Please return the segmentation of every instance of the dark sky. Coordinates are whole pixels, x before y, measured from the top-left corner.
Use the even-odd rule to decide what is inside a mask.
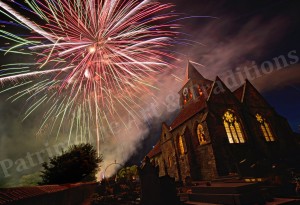
[[[259,65],[266,61],[273,62],[274,57],[283,56],[288,58],[288,53],[294,50],[300,59],[300,0],[294,0],[182,0],[161,0],[162,2],[175,4],[176,11],[186,16],[195,16],[194,18],[178,21],[183,25],[182,32],[186,34],[185,38],[198,42],[204,45],[184,46],[178,45],[176,50],[191,60],[204,65],[204,67],[196,67],[207,78],[214,79],[217,75],[222,76],[229,71],[236,72],[238,67],[242,67],[254,61]],[[279,113],[287,118],[294,131],[299,131],[300,119],[300,67],[299,62],[293,65],[288,61],[289,65],[284,68],[251,81]],[[22,153],[34,149],[40,150],[44,142],[35,141],[34,124],[28,121],[22,124],[18,124],[24,110],[24,104],[11,104],[4,100],[10,95],[0,95],[0,161],[6,157],[14,158],[19,157],[18,152]],[[149,135],[141,144],[134,157],[129,161],[135,163],[143,158],[157,141],[161,127],[161,122],[164,120],[170,123],[175,113],[169,113],[169,115],[149,122]],[[0,65],[12,56],[0,56]],[[30,118],[34,121],[38,120],[38,116],[34,115]],[[166,93],[169,88],[167,87],[161,90]],[[13,56],[14,60],[20,60],[19,57]],[[177,75],[183,74],[183,68]],[[5,20],[2,15],[0,20]]]
[[[214,79],[216,75],[221,76],[229,70],[236,71],[236,68],[242,66],[250,61],[254,61],[259,65],[266,61],[270,61],[279,56],[287,56],[289,52],[295,50],[299,58],[300,56],[300,1],[295,0],[208,0],[176,0],[171,2],[176,5],[176,10],[190,16],[209,16],[216,17],[219,19],[205,18],[196,18],[180,21],[184,26],[182,30],[189,35],[190,38],[198,42],[205,44],[205,46],[196,46],[187,48],[179,46],[178,50],[184,53],[190,59],[199,63],[203,64],[205,68],[198,67],[198,71],[209,78]],[[300,133],[300,67],[298,61],[296,65],[290,65],[283,69],[277,72],[273,72],[260,78],[251,81],[258,89],[266,99],[276,110],[280,114],[287,118],[293,130]],[[160,131],[160,123],[154,122],[151,126],[152,132],[144,143],[144,148],[133,157],[134,161],[143,157],[152,147],[157,141]],[[174,114],[168,118],[169,122],[174,116]],[[167,0],[163,0],[163,2],[170,2]]]
[[[233,69],[247,61],[255,60],[258,64],[265,61],[271,61],[272,59],[281,55],[287,55],[288,51],[297,50],[297,56],[300,56],[300,1],[294,0],[228,0],[221,1],[201,0],[191,0],[187,1],[175,0],[177,10],[192,16],[197,16],[201,15],[218,17],[220,19],[196,19],[184,21],[186,30],[190,33],[192,38],[206,45],[201,48],[191,49],[187,52],[193,59],[209,68],[213,73],[208,76],[221,75],[225,69]],[[261,88],[263,94],[267,99],[278,111],[281,114],[288,118],[294,130],[299,131],[298,125],[300,125],[300,95],[299,88],[300,78],[282,86],[275,86],[277,83],[277,79],[273,79],[270,75],[271,80],[274,81],[274,87],[267,85],[268,89]],[[295,73],[300,73],[300,68],[296,68],[294,72],[288,73],[280,77],[289,79],[289,76]],[[213,54],[212,60],[204,56]],[[221,63],[215,63],[214,60],[221,60]],[[224,61],[222,56],[225,56],[228,60]],[[234,53],[227,53],[233,49]],[[272,85],[272,81],[267,83]],[[228,68],[219,68],[222,66]]]

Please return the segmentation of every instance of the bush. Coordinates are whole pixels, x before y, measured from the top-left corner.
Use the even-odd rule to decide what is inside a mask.
[[[67,151],[62,151],[62,155],[51,157],[49,163],[43,163],[43,169],[41,176],[42,180],[41,184],[56,184],[73,183],[85,181],[92,181],[96,180],[95,175],[99,167],[99,165],[102,161],[102,156],[97,158],[97,152],[91,144],[81,144],[77,145],[71,145]]]

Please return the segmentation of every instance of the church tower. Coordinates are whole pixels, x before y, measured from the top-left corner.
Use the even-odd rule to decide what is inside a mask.
[[[203,77],[191,63],[192,62],[188,62],[188,64],[186,68],[185,78],[183,84],[183,86],[179,92],[180,98],[180,104],[181,108],[183,108],[188,105],[192,102],[194,102],[207,99],[208,95],[208,91],[211,86],[213,82]]]

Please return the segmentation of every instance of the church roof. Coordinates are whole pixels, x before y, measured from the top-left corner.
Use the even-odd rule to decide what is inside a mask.
[[[239,101],[244,103],[246,101],[250,99],[250,101],[255,101],[255,103],[259,103],[257,102],[259,101],[265,105],[270,107],[269,103],[266,100],[256,88],[246,79],[245,83],[240,87],[233,92],[235,96],[236,96]],[[255,97],[257,98],[254,98]]]
[[[245,88],[245,84],[241,86],[233,92],[234,94],[241,103],[244,93],[245,89],[243,88]]]
[[[175,119],[171,124],[170,129],[172,130],[179,126],[192,117],[206,107],[206,102],[205,100],[201,100],[199,101],[193,102],[185,107],[186,108],[182,109]]]
[[[150,159],[156,156],[162,152],[161,149],[161,147],[159,141],[158,142],[153,148],[147,155]]]
[[[197,80],[201,79],[205,79],[198,71],[191,63],[192,62],[188,62],[187,69],[186,67],[185,77],[184,84],[185,84],[191,79],[197,79]]]

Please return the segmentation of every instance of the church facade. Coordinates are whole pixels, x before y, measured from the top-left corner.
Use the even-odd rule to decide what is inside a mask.
[[[163,176],[167,174],[179,181],[184,181],[189,178],[193,180],[209,180],[233,174],[243,176],[260,176],[270,172],[282,163],[293,166],[293,162],[292,158],[297,155],[298,151],[295,136],[286,119],[278,114],[249,81],[246,81],[243,85],[233,92],[228,89],[218,76],[215,81],[208,80],[201,75],[192,64],[188,64],[186,72],[186,78],[183,87],[179,92],[180,98],[180,110],[178,114],[170,125],[163,123],[162,128],[161,135],[158,142],[151,151],[147,155],[155,164],[159,166],[160,175]]]

